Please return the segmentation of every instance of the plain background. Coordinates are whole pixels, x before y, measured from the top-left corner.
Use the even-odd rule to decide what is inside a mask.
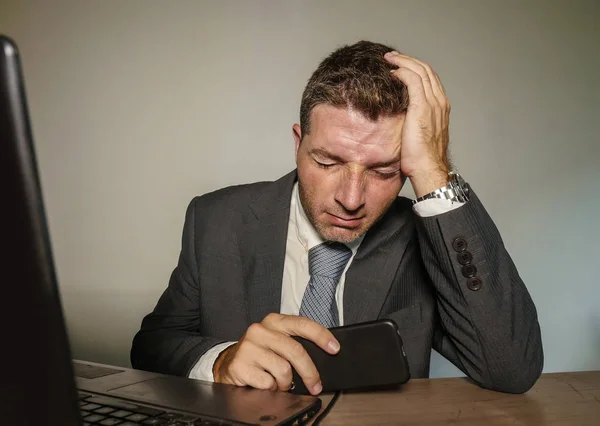
[[[600,1],[417,0],[413,1],[0,1],[0,31],[16,39],[22,54],[38,156],[62,296],[75,358],[128,366],[131,338],[166,286],[177,259],[185,208],[192,197],[227,185],[278,178],[294,167],[292,124],[297,121],[302,88],[320,60],[337,47],[364,39],[383,42],[430,63],[441,77],[452,105],[451,137],[454,162],[479,195],[494,220],[538,308],[546,357],[545,371],[600,369],[600,191],[600,150],[598,132],[600,117]],[[460,372],[436,354],[432,363],[432,376],[456,375]]]

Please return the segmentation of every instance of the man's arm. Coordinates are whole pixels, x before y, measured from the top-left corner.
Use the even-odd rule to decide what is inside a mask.
[[[440,325],[434,336],[434,348],[481,386],[494,390],[512,393],[526,392],[540,376],[543,365],[543,354],[540,329],[534,304],[510,257],[505,248],[498,230],[472,189],[470,200],[459,208],[440,215],[417,219],[419,243],[425,267],[437,292],[437,303]]]
[[[541,374],[543,363],[542,345],[535,307],[515,267],[502,242],[499,232],[472,190],[470,200],[460,207],[442,214],[418,219],[418,235],[424,263],[436,290],[440,326],[434,338],[434,347],[480,385],[495,390],[516,393],[526,392]],[[409,178],[417,197],[421,197],[448,184],[448,173],[451,167],[448,155],[450,106],[439,77],[428,64],[397,52],[389,52],[384,57],[398,68],[392,72],[406,86],[409,96],[409,104],[402,130],[401,154],[401,168],[403,175]]]
[[[188,205],[183,232],[182,247],[178,263],[171,276],[168,287],[162,295],[153,311],[144,318],[140,330],[134,338],[131,353],[131,363],[134,368],[187,377],[202,355],[207,351],[225,340],[202,336],[199,331],[200,327],[199,302],[200,304],[199,280],[197,274],[198,268],[195,252],[195,212],[196,198]]]

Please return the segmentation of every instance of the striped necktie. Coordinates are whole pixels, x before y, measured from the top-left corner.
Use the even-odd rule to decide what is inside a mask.
[[[328,328],[339,326],[339,316],[335,298],[336,288],[343,272],[352,254],[351,250],[345,244],[334,242],[326,242],[309,249],[309,267],[310,279],[302,300],[300,311],[300,315],[310,318]]]

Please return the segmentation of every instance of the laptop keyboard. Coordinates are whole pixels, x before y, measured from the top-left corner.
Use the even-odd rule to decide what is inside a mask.
[[[84,426],[98,425],[105,426],[145,426],[149,425],[172,426],[234,426],[246,424],[194,415],[190,415],[144,406],[110,397],[100,396],[79,392],[79,399],[80,411]]]

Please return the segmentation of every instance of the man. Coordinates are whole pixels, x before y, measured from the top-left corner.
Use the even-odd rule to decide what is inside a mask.
[[[167,288],[153,312],[146,317],[132,344],[131,362],[137,368],[256,388],[290,390],[293,365],[313,395],[322,392],[319,374],[307,353],[290,335],[303,336],[333,355],[340,349],[328,327],[391,317],[400,329],[413,378],[428,377],[432,346],[482,387],[516,394],[527,391],[542,373],[543,355],[536,309],[507,252],[498,231],[472,189],[458,175],[452,174],[447,152],[450,107],[438,76],[427,64],[379,44],[364,41],[338,49],[322,62],[306,86],[301,103],[300,124],[293,125],[297,170],[276,181],[227,188],[195,198],[187,209],[180,259]],[[416,204],[397,195],[408,177],[417,197]]]

